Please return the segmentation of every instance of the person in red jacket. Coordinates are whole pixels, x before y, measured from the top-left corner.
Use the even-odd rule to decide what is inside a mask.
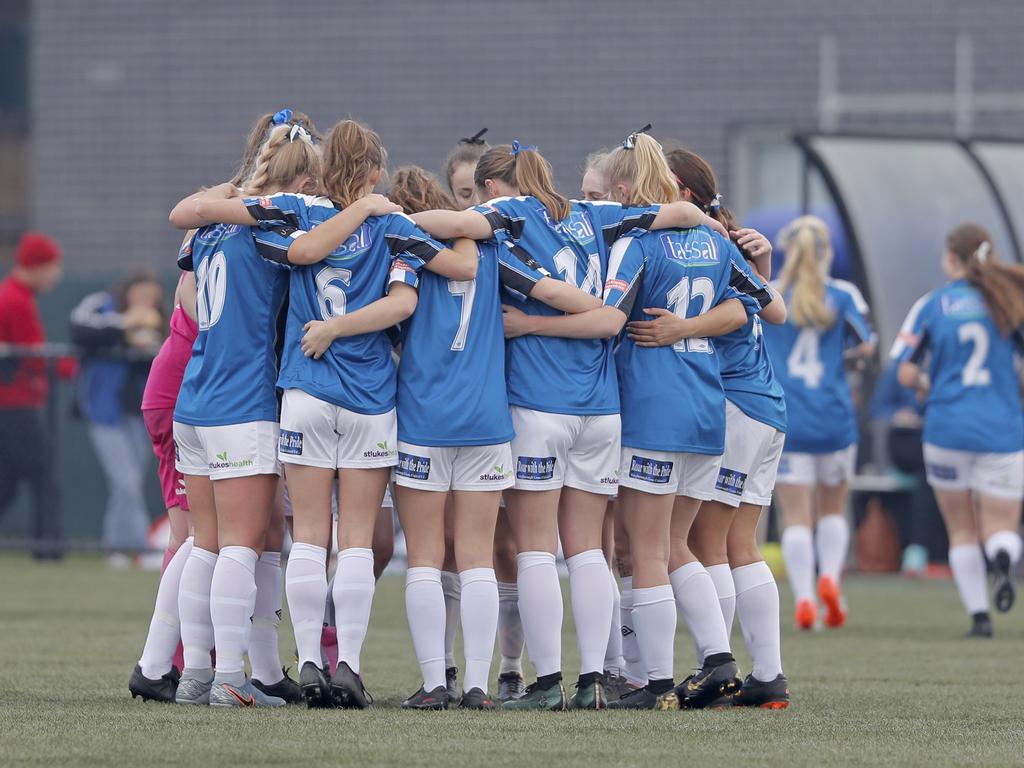
[[[59,246],[47,236],[31,232],[25,234],[16,247],[14,268],[0,284],[0,437],[0,515],[5,514],[23,480],[29,485],[33,509],[33,556],[39,559],[59,559],[63,554],[64,545],[61,507],[54,471],[53,441],[47,427],[44,411],[49,392],[46,360],[41,356],[32,356],[32,348],[44,345],[45,337],[36,302],[36,295],[50,290],[60,279],[62,272],[62,255]]]

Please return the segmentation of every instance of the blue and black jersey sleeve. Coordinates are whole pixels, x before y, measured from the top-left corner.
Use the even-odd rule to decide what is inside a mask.
[[[515,211],[510,199],[503,199],[491,201],[485,204],[476,206],[473,210],[485,216],[496,238],[517,240],[521,238],[525,224],[525,216],[520,215]]]
[[[530,296],[535,285],[545,277],[550,277],[549,273],[522,248],[508,240],[499,245],[478,246],[494,248],[498,257],[499,273],[499,280],[503,288],[519,298],[525,299]]]
[[[393,214],[388,216],[384,236],[392,263],[389,282],[402,282],[414,286],[418,285],[418,274],[435,256],[445,249],[443,245],[418,227],[409,217],[402,214]]]

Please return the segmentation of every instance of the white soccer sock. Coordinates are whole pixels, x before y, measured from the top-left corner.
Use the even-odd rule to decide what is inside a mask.
[[[477,688],[487,693],[488,683],[496,636],[499,610],[497,584],[493,568],[475,568],[460,572],[461,590],[461,605],[465,667],[463,686],[465,690]]]
[[[181,639],[183,644],[184,665],[187,670],[205,670],[211,668],[211,650],[214,645],[214,635],[210,612],[210,587],[218,555],[194,545],[182,570],[178,594]]]
[[[249,648],[249,655],[252,677],[267,685],[272,685],[282,680],[284,676],[283,666],[280,659],[278,643],[278,629],[282,613],[282,595],[283,589],[280,552],[264,551],[258,558],[255,568],[256,595]]]
[[[1022,541],[1020,535],[1014,531],[1004,530],[992,534],[984,543],[985,552],[989,560],[994,562],[999,551],[1006,551],[1010,559],[1011,566],[1015,566],[1020,561],[1022,552]]]
[[[612,593],[612,613],[603,669],[614,675],[621,675],[624,667],[621,626],[622,622],[621,599],[618,582],[612,569],[608,567],[608,571]]]
[[[580,674],[601,673],[608,642],[608,630],[611,621],[612,607],[611,585],[608,574],[608,566],[601,549],[591,549],[566,559],[569,575],[572,608],[580,657]]]
[[[219,680],[223,676],[244,672],[244,663],[250,639],[256,594],[255,569],[258,557],[254,549],[240,546],[229,546],[221,548],[214,571],[210,591],[210,609],[217,655],[216,673]]]
[[[737,592],[733,579],[733,573],[728,563],[706,566],[706,571],[710,575],[715,587],[726,628],[727,635],[731,636],[732,632],[736,605]]]
[[[967,612],[972,615],[990,610],[986,585],[986,566],[981,547],[977,544],[966,544],[951,547],[948,559],[961,600]]]
[[[647,675],[646,666],[643,660],[633,620],[633,612],[634,600],[632,582],[632,577],[622,577],[621,584],[621,602],[620,611],[622,624],[620,631],[622,638],[622,645],[624,664],[623,674],[629,682],[635,685],[645,685],[647,681]]]
[[[714,584],[711,578],[701,563],[695,561],[684,565],[671,572],[669,576],[676,603],[694,639],[698,664],[702,664],[707,656],[718,653],[731,653],[730,644]],[[642,637],[640,641],[643,648],[647,648]],[[637,599],[634,595],[634,607]]]
[[[780,542],[788,579],[796,601],[807,600],[814,600],[814,578],[815,570],[813,536],[810,527],[801,525],[787,526],[782,534]]]
[[[337,627],[339,663],[344,662],[358,675],[359,669],[361,649],[367,632],[375,588],[372,550],[368,548],[356,548],[352,547],[339,552],[333,592]]]
[[[517,583],[497,582],[499,609],[497,630],[498,646],[501,657],[499,674],[515,673],[522,676],[522,655],[524,644],[523,626],[520,619],[518,601],[518,587]]]
[[[145,677],[152,679],[158,679],[171,670],[172,662],[181,634],[179,615],[179,587],[183,571],[192,549],[193,538],[189,536],[173,555],[160,579],[149,630],[139,664]]]
[[[538,677],[561,672],[561,634],[563,615],[562,595],[554,554],[541,551],[528,551],[517,554],[519,605],[520,613],[528,651]]]
[[[765,682],[773,680],[782,673],[780,631],[780,613],[778,589],[771,570],[763,560],[733,569],[732,574],[736,592],[736,606],[745,642],[752,659],[752,673],[755,679]]]
[[[831,577],[838,585],[847,558],[849,543],[849,527],[844,515],[826,515],[819,520],[816,527],[816,542],[819,571],[821,575]]]
[[[446,668],[456,667],[455,655],[455,642],[460,620],[460,609],[461,593],[460,578],[458,573],[447,571],[441,571],[440,576],[445,607],[444,661]]]
[[[633,589],[633,605],[632,614],[637,633],[642,656],[646,663],[645,673],[648,680],[664,680],[673,678],[674,670],[674,646],[677,618],[672,585],[661,585],[653,587]]]
[[[297,541],[291,546],[286,573],[286,591],[295,640],[300,672],[305,663],[312,662],[319,668],[322,663],[320,644],[328,589],[326,574],[327,550],[323,547]]]
[[[423,687],[427,692],[446,685],[445,666],[445,638],[446,602],[442,587],[442,575],[440,569],[429,567],[411,567],[407,569],[405,600],[408,621],[415,651],[423,679]]]

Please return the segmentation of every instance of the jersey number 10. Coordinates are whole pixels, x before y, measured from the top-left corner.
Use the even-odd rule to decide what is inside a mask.
[[[226,300],[227,280],[226,258],[224,252],[220,251],[213,255],[210,259],[201,261],[196,271],[197,291],[197,322],[200,330],[207,330],[218,322],[222,314]]]

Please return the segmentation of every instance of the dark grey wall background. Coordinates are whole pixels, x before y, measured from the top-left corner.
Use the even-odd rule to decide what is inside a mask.
[[[310,112],[324,129],[341,117],[356,116],[380,131],[395,165],[413,161],[435,170],[456,139],[487,125],[495,142],[517,137],[539,146],[554,165],[562,190],[573,193],[582,156],[650,120],[659,137],[679,139],[706,155],[723,170],[728,194],[727,146],[730,127],[762,123],[798,128],[817,126],[818,48],[822,34],[835,34],[840,48],[840,86],[844,91],[953,90],[953,44],[958,31],[974,36],[976,88],[1012,90],[1024,87],[1024,4],[1017,0],[865,0],[849,2],[741,0],[627,2],[623,0],[524,0],[520,2],[385,0],[371,3],[267,0],[34,0],[32,26],[32,224],[49,230],[66,245],[69,269],[92,270],[131,264],[168,265],[178,240],[165,221],[171,204],[194,188],[229,176],[253,116],[287,105]],[[841,127],[949,132],[953,122],[947,117],[865,118],[844,121]],[[1024,135],[1024,113],[978,114],[977,131],[997,135]]]

